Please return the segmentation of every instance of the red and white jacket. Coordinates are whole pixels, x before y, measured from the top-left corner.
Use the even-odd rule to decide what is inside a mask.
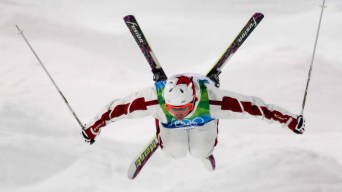
[[[247,96],[227,90],[223,90],[215,87],[211,80],[210,83],[206,85],[208,92],[210,113],[213,119],[232,119],[248,117],[255,117],[269,121],[280,123],[293,131],[297,125],[297,115],[291,113],[283,108],[270,104],[265,104],[265,102],[259,98],[251,96]],[[138,118],[148,116],[154,117],[162,123],[167,123],[167,119],[158,101],[156,89],[155,87],[150,87],[129,95],[123,98],[114,100],[101,111],[92,121],[87,124],[86,132],[90,139],[94,139],[102,127],[106,126],[108,123],[117,121],[123,119]],[[196,79],[201,78],[207,78],[203,76],[193,76],[196,87]],[[200,93],[197,92],[198,99]],[[191,112],[188,116],[192,116]]]

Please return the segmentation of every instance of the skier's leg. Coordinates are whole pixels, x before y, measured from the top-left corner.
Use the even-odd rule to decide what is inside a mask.
[[[164,128],[160,125],[160,131],[159,135],[162,145],[162,149],[165,153],[174,158],[180,158],[185,157],[188,153],[189,146],[188,137],[188,131],[184,130],[170,129]]]
[[[214,155],[212,154],[217,143],[218,125],[218,120],[215,120],[203,126],[204,127],[199,127],[189,132],[190,154],[194,157],[199,158],[208,171],[214,171],[216,166]]]
[[[205,126],[194,128],[196,129],[189,130],[189,147],[191,156],[195,157],[196,158],[205,158],[209,157],[212,153],[216,144],[217,140],[217,136],[218,132],[217,128],[218,120],[214,120],[204,125]]]

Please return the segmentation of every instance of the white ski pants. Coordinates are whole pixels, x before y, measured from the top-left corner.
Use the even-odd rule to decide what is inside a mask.
[[[217,141],[218,130],[217,128],[218,124],[218,120],[214,120],[200,127],[195,127],[191,129],[186,130],[182,129],[169,129],[165,128],[159,123],[160,131],[159,136],[162,142],[162,148],[165,153],[174,158],[180,158],[185,157],[189,153],[196,158],[205,158],[211,155],[213,151]]]

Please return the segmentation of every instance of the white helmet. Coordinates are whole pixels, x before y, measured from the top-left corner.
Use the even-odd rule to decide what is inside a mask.
[[[180,120],[182,119],[190,113],[194,108],[195,103],[197,99],[196,98],[196,93],[194,84],[192,80],[192,78],[186,76],[180,75],[182,76],[171,77],[171,78],[167,80],[163,93],[163,98],[164,96],[166,110],[171,113],[174,117]]]

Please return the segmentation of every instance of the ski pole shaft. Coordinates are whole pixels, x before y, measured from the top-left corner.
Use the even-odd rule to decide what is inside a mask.
[[[323,16],[323,12],[324,8],[326,8],[325,4],[325,0],[323,0],[323,5],[319,6],[322,8],[321,11],[318,27],[316,35],[316,39],[315,40],[313,52],[311,60],[311,63],[309,71],[308,76],[306,87],[303,100],[302,105],[301,115],[303,115],[305,105],[306,101],[307,93],[310,80],[311,74],[312,69],[315,55],[317,43],[320,29],[322,17]]]
[[[22,36],[26,43],[29,47],[34,55],[38,61],[40,65],[41,65],[45,72],[46,73],[53,84],[63,99],[65,103],[73,115],[74,117],[77,121],[79,125],[80,125],[82,129],[85,129],[84,125],[82,123],[69,103],[59,88],[50,74],[38,56],[28,41],[24,35],[22,29],[21,31],[17,24],[16,27],[18,30],[21,36]]]

